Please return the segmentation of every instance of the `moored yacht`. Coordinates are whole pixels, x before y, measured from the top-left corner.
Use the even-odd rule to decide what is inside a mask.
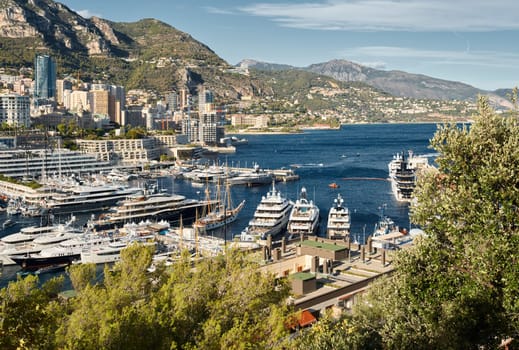
[[[83,185],[78,185],[65,192],[52,194],[52,198],[47,201],[44,206],[54,213],[66,213],[90,211],[113,205],[118,201],[126,198],[143,190],[135,187],[126,187],[115,185],[87,186]]]
[[[185,220],[193,220],[199,210],[208,204],[206,201],[201,201],[194,199],[189,199],[184,196],[176,194],[157,193],[148,195],[146,194],[135,195],[121,201],[107,213],[100,216],[98,220],[90,221],[89,225],[96,229],[103,229],[122,226],[127,223],[144,221],[149,220],[158,221],[162,220],[169,221],[178,220],[181,214]]]
[[[205,232],[212,231],[231,223],[235,221],[238,215],[245,205],[245,200],[235,207],[232,202],[229,182],[226,181],[225,191],[222,194],[218,185],[217,190],[216,189],[217,194],[214,202],[211,202],[207,187],[206,192],[206,201],[208,204],[205,211],[202,216],[193,223],[193,227]]]
[[[343,239],[349,237],[351,224],[351,219],[350,212],[348,208],[344,206],[344,200],[340,193],[334,200],[333,205],[330,209],[328,216],[327,229],[327,235],[329,239]]]
[[[271,189],[266,196],[263,196],[253,216],[244,232],[241,236],[246,235],[265,239],[270,235],[274,237],[286,229],[293,203],[281,194],[282,193],[275,188],[275,181],[273,180]]]
[[[43,267],[62,264],[71,264],[72,262],[80,259],[81,251],[87,248],[98,245],[106,244],[115,239],[107,235],[99,235],[92,233],[86,233],[75,238],[69,239],[51,247],[42,250],[38,253],[21,255],[13,255],[9,257],[17,264],[21,266],[22,270],[32,271]]]
[[[408,202],[412,200],[412,196],[416,182],[416,175],[418,170],[428,167],[428,158],[421,156],[415,156],[412,151],[409,151],[407,158],[404,153],[398,153],[393,156],[393,160],[388,165],[389,178],[391,182],[392,191],[395,197],[399,201],[404,201]]]
[[[259,165],[255,163],[252,170],[238,173],[237,175],[232,177],[228,180],[230,185],[240,185],[253,186],[267,184],[271,182],[273,178],[272,174],[269,173],[261,169]]]
[[[307,192],[305,187],[302,187],[299,197],[294,204],[290,214],[288,223],[287,230],[290,235],[314,235],[318,229],[319,223],[319,209],[313,201],[307,199]]]

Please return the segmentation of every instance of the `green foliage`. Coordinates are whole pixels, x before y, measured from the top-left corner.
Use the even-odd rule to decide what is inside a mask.
[[[339,350],[372,349],[381,349],[380,338],[368,330],[359,328],[359,322],[352,320],[351,316],[345,315],[336,320],[329,314],[327,314],[315,324],[309,328],[299,330],[298,335],[291,345],[293,349],[300,350]]]
[[[16,184],[27,186],[34,189],[40,188],[42,186],[41,184],[37,182],[32,180],[30,181],[22,181],[14,178],[8,177],[2,174],[0,174],[0,181],[4,181]]]
[[[413,221],[423,227],[427,235],[419,240],[413,249],[402,251],[397,257],[395,274],[371,288],[365,304],[361,304],[356,310],[355,319],[364,329],[374,325],[385,349],[441,349],[496,348],[504,338],[517,336],[519,329],[519,305],[517,298],[519,291],[519,274],[517,256],[519,245],[517,208],[519,204],[519,128],[517,116],[497,116],[484,99],[480,99],[478,114],[470,127],[441,126],[431,141],[431,146],[440,154],[437,159],[438,169],[425,172],[419,182],[416,192],[418,200],[412,208]]]
[[[54,336],[63,310],[55,298],[63,282],[63,278],[54,278],[42,286],[38,286],[38,278],[34,276],[28,276],[10,283],[7,287],[0,290],[0,348],[8,350],[21,348],[40,349],[55,349]]]
[[[69,312],[58,324],[55,339],[58,348],[73,349],[230,349],[272,348],[286,337],[285,320],[290,311],[285,302],[289,290],[286,282],[277,282],[273,276],[262,274],[255,263],[250,262],[244,253],[233,250],[215,258],[192,262],[188,251],[169,269],[160,264],[152,274],[146,270],[151,265],[153,249],[145,246],[135,245],[124,250],[120,260],[112,269],[105,268],[104,283],[95,284],[95,270],[92,265],[73,266],[70,270],[71,280],[78,294],[65,305]]]

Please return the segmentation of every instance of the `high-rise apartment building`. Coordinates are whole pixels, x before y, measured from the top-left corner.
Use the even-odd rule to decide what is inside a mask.
[[[180,109],[180,97],[178,93],[174,91],[171,91],[165,95],[165,99],[167,107],[167,109],[171,111],[175,111]]]
[[[56,94],[56,65],[55,61],[51,56],[47,55],[37,55],[35,59],[34,72],[34,79],[35,83],[34,88],[34,97],[38,99],[48,99],[55,98]]]
[[[5,123],[12,126],[19,126],[30,127],[30,100],[29,96],[23,96],[15,94],[7,94],[3,95],[0,95],[0,124]]]
[[[91,113],[95,115],[99,115],[108,116],[109,114],[109,91],[105,90],[93,90],[89,92],[90,108]]]
[[[202,88],[198,96],[199,114],[202,115],[215,113],[214,102],[214,95],[211,91],[204,88]]]
[[[65,104],[63,99],[64,97],[64,91],[67,90],[72,90],[73,85],[71,81],[62,79],[58,79],[60,80],[56,80],[56,102],[61,105]]]

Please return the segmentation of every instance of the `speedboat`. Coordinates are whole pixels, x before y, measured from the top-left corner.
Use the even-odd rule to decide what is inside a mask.
[[[5,229],[6,229],[15,225],[16,225],[16,221],[15,221],[11,219],[7,219],[7,221],[6,219],[2,225],[2,228]]]

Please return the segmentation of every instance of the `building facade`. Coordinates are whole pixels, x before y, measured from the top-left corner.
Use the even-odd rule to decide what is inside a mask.
[[[35,59],[34,69],[34,97],[38,99],[51,99],[56,97],[56,65],[55,61],[51,56],[47,55],[37,55]]]
[[[22,126],[26,127],[26,128],[30,126],[30,100],[29,96],[23,96],[15,94],[6,94],[4,95],[0,95],[0,124],[6,123],[12,126]]]
[[[100,161],[109,161],[124,164],[142,164],[154,160],[160,159],[161,149],[154,138],[144,138],[142,139],[124,139],[102,140],[76,140],[77,144],[81,151],[88,153],[95,153]]]

